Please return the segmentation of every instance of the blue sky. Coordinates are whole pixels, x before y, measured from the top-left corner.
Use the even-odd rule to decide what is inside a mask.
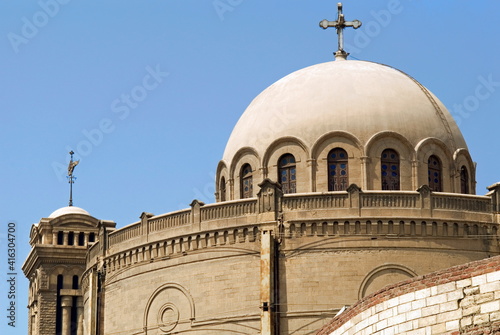
[[[67,203],[69,190],[65,175],[71,149],[81,161],[75,170],[74,205],[84,208],[97,218],[117,221],[118,228],[135,222],[143,211],[159,214],[187,207],[194,198],[213,203],[215,170],[233,126],[253,98],[276,80],[303,67],[332,60],[337,43],[335,30],[322,31],[317,24],[323,19],[335,20],[336,1],[191,0],[109,1],[42,0],[38,1],[1,1],[0,6],[0,97],[1,104],[0,145],[0,329],[6,329],[6,235],[8,222],[15,222],[17,229],[17,328],[8,328],[8,334],[27,334],[27,282],[19,269],[29,250],[28,238],[31,225]],[[360,19],[363,27],[345,32],[346,49],[352,58],[389,64],[413,76],[440,98],[457,120],[477,166],[477,194],[486,194],[486,187],[500,180],[498,128],[500,122],[500,51],[498,17],[500,1],[357,0],[343,2],[347,20]]]

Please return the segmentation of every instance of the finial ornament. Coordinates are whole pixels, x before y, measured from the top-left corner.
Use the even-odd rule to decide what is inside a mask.
[[[338,17],[336,21],[322,20],[319,24],[321,28],[326,29],[330,27],[336,28],[338,36],[338,50],[334,54],[336,59],[340,59],[345,60],[350,53],[344,52],[343,37],[343,29],[347,27],[352,27],[355,29],[359,28],[363,24],[359,20],[345,21],[344,15],[342,12],[342,3],[338,3]]]
[[[78,161],[73,161],[73,158],[74,152],[72,151],[69,152],[70,156],[70,161],[68,167],[68,174],[67,179],[68,177],[68,182],[70,185],[70,189],[69,206],[73,206],[72,193],[72,186],[76,177],[72,175],[75,168],[79,163],[79,159]]]

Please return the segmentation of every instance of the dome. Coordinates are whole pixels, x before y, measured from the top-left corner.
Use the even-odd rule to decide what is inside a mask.
[[[85,210],[81,208],[73,206],[68,206],[58,209],[50,214],[48,218],[54,218],[69,214],[81,214],[90,216],[90,214]]]
[[[312,148],[315,142],[324,135],[336,131],[341,131],[351,134],[364,146],[375,134],[386,131],[402,134],[415,148],[421,140],[432,138],[440,140],[453,152],[460,148],[467,148],[463,137],[452,117],[443,104],[428,90],[414,79],[401,71],[385,65],[365,61],[341,60],[314,65],[295,72],[281,79],[266,89],[253,100],[235,126],[227,144],[223,157],[226,164],[230,164],[239,150],[243,148],[252,148],[261,158],[275,140],[285,137],[294,137],[301,141],[307,148]]]

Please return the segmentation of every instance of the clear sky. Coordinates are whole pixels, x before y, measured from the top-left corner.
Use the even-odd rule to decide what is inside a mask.
[[[321,19],[336,19],[336,1],[318,0],[148,0],[85,0],[0,1],[0,97],[1,111],[0,134],[0,327],[2,334],[27,334],[27,282],[19,269],[29,251],[29,231],[32,224],[68,203],[69,188],[65,175],[71,149],[80,163],[75,170],[74,205],[85,209],[99,219],[114,220],[120,228],[137,220],[142,212],[161,214],[187,207],[194,198],[213,203],[215,170],[233,126],[253,98],[276,80],[303,67],[332,60],[337,43],[335,30],[323,30],[317,25]],[[433,92],[448,108],[459,124],[477,167],[477,194],[486,194],[486,187],[500,180],[499,134],[500,116],[500,50],[499,1],[415,0],[343,1],[346,20],[360,19],[364,25],[358,30],[348,29],[345,33],[346,49],[352,58],[389,64],[410,74]],[[7,225],[10,221],[16,224],[17,315],[15,328],[7,327]]]

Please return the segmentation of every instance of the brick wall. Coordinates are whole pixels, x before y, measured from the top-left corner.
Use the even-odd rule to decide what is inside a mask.
[[[465,334],[469,335],[500,334],[500,256],[490,258],[453,267],[426,275],[417,277],[388,286],[381,290],[364,298],[335,318],[328,324],[317,332],[317,335],[339,335],[343,334],[356,335],[379,335],[406,334],[410,335],[425,334],[445,334],[452,335]]]

